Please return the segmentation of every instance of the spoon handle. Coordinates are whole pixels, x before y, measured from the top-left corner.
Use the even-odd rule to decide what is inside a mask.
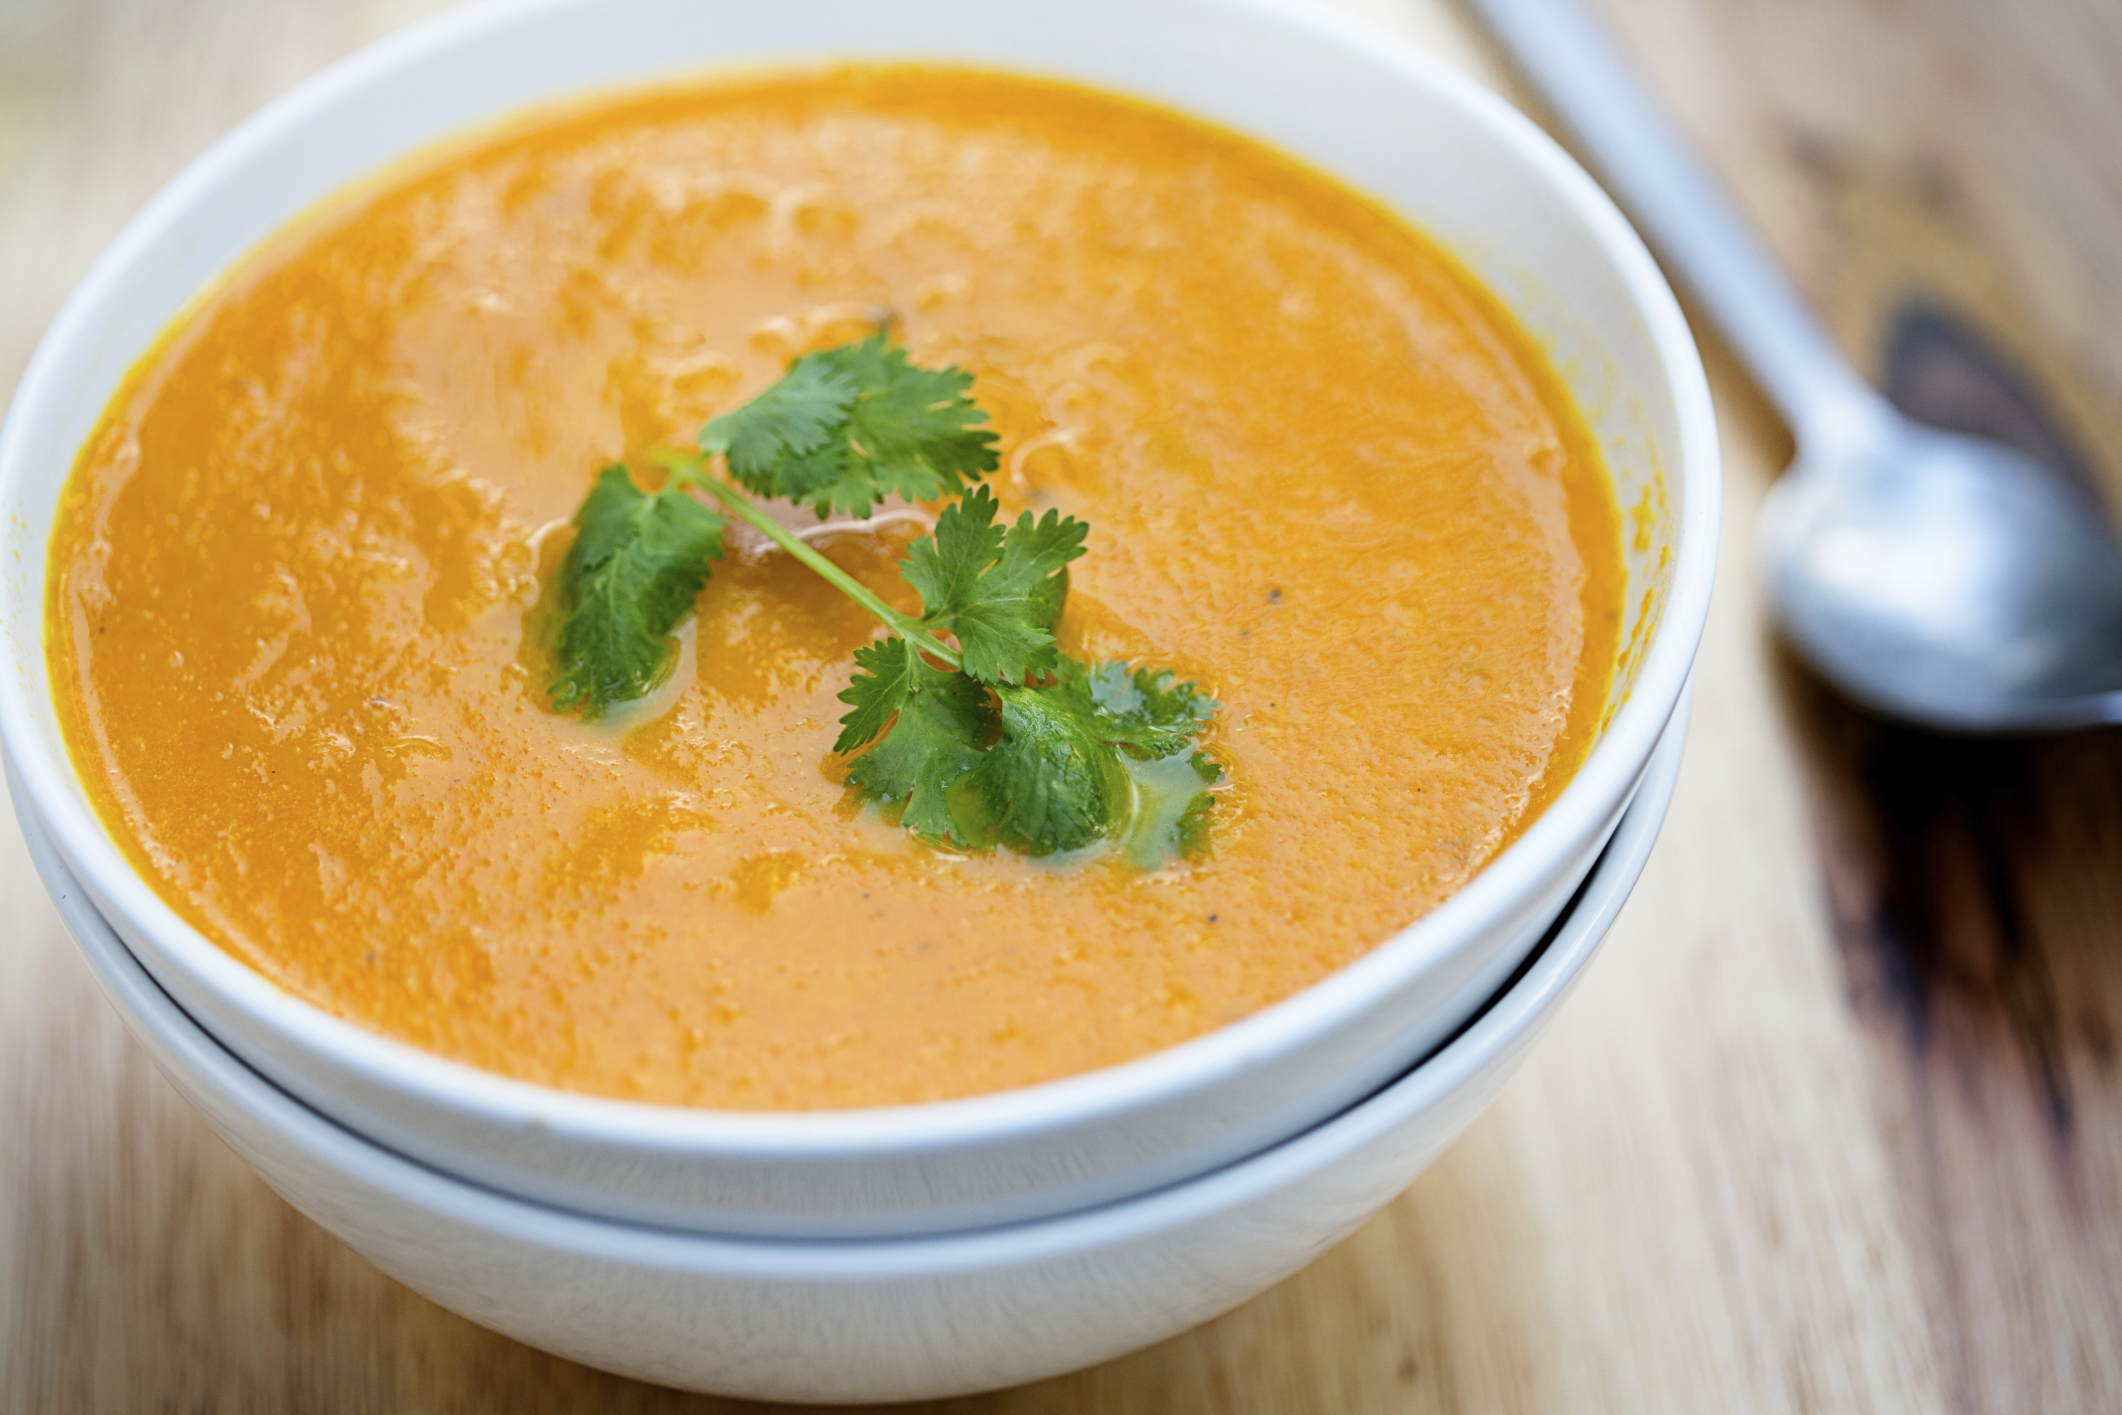
[[[1720,327],[1803,443],[1830,420],[1868,412],[1879,403],[1646,95],[1606,37],[1574,0],[1470,0],[1563,122],[1654,245]]]

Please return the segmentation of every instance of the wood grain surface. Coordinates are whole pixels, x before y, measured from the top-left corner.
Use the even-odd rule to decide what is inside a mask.
[[[1386,1212],[1306,1271],[1215,1323],[1107,1367],[946,1407],[992,1412],[1543,1411],[2122,1411],[2122,736],[2108,732],[2039,743],[1952,743],[1870,722],[1825,694],[1774,645],[1750,555],[1753,513],[1790,452],[1786,435],[1713,339],[1705,339],[1728,465],[1724,569],[1700,663],[1693,735],[1678,797],[1654,858],[1603,954],[1533,1059],[1465,1139]],[[1602,0],[1627,49],[1854,354],[1909,406],[2008,437],[2116,495],[2122,476],[2122,5],[2103,0]],[[742,1407],[617,1380],[490,1335],[399,1287],[286,1207],[206,1131],[125,1036],[62,932],[9,825],[0,839],[0,1411],[711,1411]],[[437,7],[422,0],[0,0],[0,387],[10,387],[66,291],[127,216],[185,161],[270,95],[349,50]],[[1343,0],[1524,100],[1491,49],[1444,0]]]

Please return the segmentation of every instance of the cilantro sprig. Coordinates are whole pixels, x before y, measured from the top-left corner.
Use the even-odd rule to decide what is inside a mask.
[[[721,558],[724,520],[678,486],[668,485],[653,494],[641,492],[624,466],[607,466],[574,518],[576,536],[559,576],[563,619],[556,646],[557,674],[547,693],[558,710],[596,716],[617,702],[644,696],[660,683],[671,665],[670,635],[692,611],[694,600],[710,576],[708,560]]]
[[[996,467],[995,434],[983,427],[987,416],[966,395],[973,377],[958,369],[929,370],[910,365],[902,348],[887,346],[882,330],[868,340],[802,355],[780,380],[745,405],[708,423],[699,440],[703,453],[725,455],[730,473],[741,485],[762,496],[811,504],[821,518],[835,513],[862,516],[891,495],[924,502],[955,494]]]
[[[1052,510],[1007,521],[982,477],[996,468],[995,438],[962,370],[918,368],[879,335],[799,357],[774,385],[702,429],[697,456],[672,456],[660,488],[643,492],[625,467],[606,467],[574,519],[577,534],[556,586],[562,617],[549,696],[555,709],[590,717],[654,690],[676,659],[673,637],[719,557],[729,515],[743,520],[866,608],[889,632],[858,650],[834,752],[851,756],[845,782],[862,798],[898,812],[902,826],[936,843],[1050,855],[1109,841],[1144,868],[1201,848],[1221,768],[1197,748],[1218,704],[1162,669],[1079,661],[1062,652],[1054,632],[1068,593],[1068,566],[1085,553],[1086,524]],[[888,497],[946,502],[933,529],[909,545],[899,573],[921,598],[920,614],[901,613],[766,514],[746,493],[811,505],[819,515],[865,515]],[[712,474],[718,456],[735,485]]]

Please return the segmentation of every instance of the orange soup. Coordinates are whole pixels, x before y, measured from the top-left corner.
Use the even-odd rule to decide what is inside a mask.
[[[1432,910],[1518,834],[1579,765],[1607,708],[1623,589],[1618,517],[1594,444],[1539,350],[1462,268],[1368,200],[1251,142],[1153,108],[1056,83],[911,66],[763,75],[539,112],[422,158],[328,204],[243,261],[141,361],[79,457],[54,535],[47,648],[74,761],[108,828],[178,914],[274,982],[357,1024],[494,1072],[597,1094],[736,1109],[862,1106],[967,1095],[1074,1074],[1180,1042],[1302,989]],[[1205,851],[1161,868],[933,848],[854,800],[831,746],[854,655],[877,621],[761,538],[716,562],[670,688],[629,717],[590,724],[553,713],[526,629],[599,468],[684,443],[811,351],[883,324],[924,365],[962,365],[1001,440],[992,484],[1006,512],[1055,507],[1091,528],[1057,632],[1069,653],[1172,667],[1221,701],[1204,747],[1224,769]],[[905,507],[813,542],[882,595],[906,599],[895,561],[934,508]]]

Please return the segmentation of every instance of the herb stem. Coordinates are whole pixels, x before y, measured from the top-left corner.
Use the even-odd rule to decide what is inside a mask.
[[[742,492],[698,469],[697,463],[675,470],[674,479],[705,490],[735,514],[858,603],[909,642],[956,669],[962,667],[961,655],[937,640],[915,620],[894,609],[874,593],[760,509]]]

